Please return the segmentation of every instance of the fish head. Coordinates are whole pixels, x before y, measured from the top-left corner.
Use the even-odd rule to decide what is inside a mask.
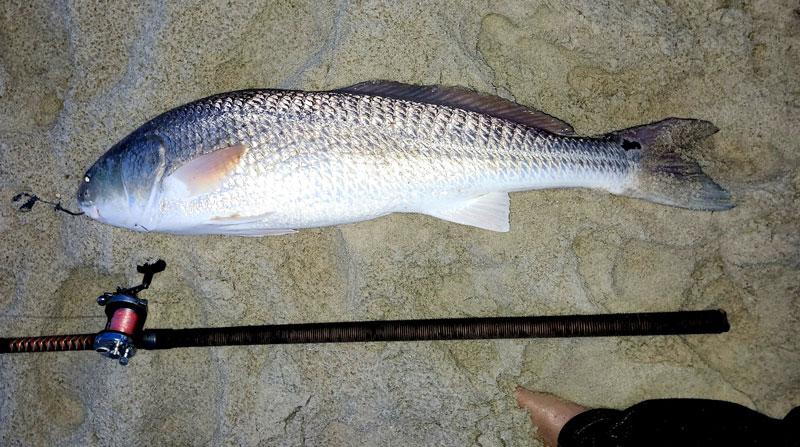
[[[164,139],[154,134],[138,135],[134,133],[116,144],[97,160],[93,166],[87,171],[77,192],[77,201],[80,208],[90,217],[101,222],[115,226],[141,231],[147,231],[156,211],[161,181],[166,168],[166,145]]]

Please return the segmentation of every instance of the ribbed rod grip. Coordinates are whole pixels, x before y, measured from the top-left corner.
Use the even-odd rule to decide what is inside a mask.
[[[211,328],[173,329],[154,329],[144,331],[141,349],[164,349],[184,347],[272,344],[369,342],[529,338],[630,336],[718,333],[729,331],[729,326],[725,312],[720,310],[650,313],[524,317],[476,318],[319,323]]]
[[[31,337],[9,338],[0,338],[0,353],[48,352],[61,351],[70,351],[89,350],[93,349],[93,343],[96,334],[74,334],[72,335],[60,335]]]

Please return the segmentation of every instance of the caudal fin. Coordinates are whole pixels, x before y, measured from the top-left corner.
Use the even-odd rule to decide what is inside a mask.
[[[684,208],[699,210],[725,210],[733,208],[729,193],[704,174],[695,160],[683,153],[683,150],[689,148],[698,141],[719,131],[712,123],[701,120],[670,118],[658,122],[630,128],[610,133],[605,136],[617,140],[627,151],[629,158],[636,161],[639,167],[636,181],[622,194],[654,202]]]

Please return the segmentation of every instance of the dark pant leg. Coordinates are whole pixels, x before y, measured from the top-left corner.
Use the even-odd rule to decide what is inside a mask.
[[[597,409],[589,410],[576,416],[565,424],[559,436],[558,442],[560,447],[690,446],[800,446],[800,427],[796,422],[800,413],[795,409],[783,420],[774,419],[740,405],[729,402],[699,399],[664,399],[644,401],[625,410]]]

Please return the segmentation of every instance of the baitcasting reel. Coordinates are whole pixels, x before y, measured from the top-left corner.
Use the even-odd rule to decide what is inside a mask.
[[[105,312],[108,318],[105,329],[98,333],[94,340],[93,347],[99,353],[112,359],[119,359],[120,365],[126,365],[136,352],[137,339],[141,339],[143,328],[147,315],[147,300],[138,298],[137,294],[141,291],[148,288],[154,275],[164,270],[166,266],[165,261],[160,260],[152,264],[137,265],[137,271],[144,274],[143,281],[140,285],[125,289],[118,288],[115,293],[105,293],[97,298],[98,305],[105,306]]]

